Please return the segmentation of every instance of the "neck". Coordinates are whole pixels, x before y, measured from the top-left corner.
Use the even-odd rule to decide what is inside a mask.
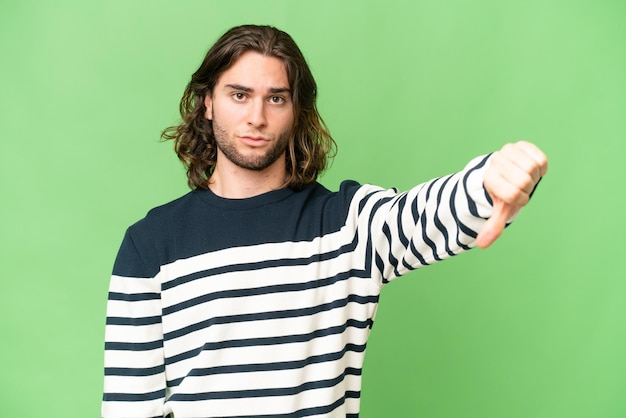
[[[218,196],[231,199],[240,199],[252,197],[274,190],[285,187],[286,170],[284,158],[279,158],[276,163],[263,170],[249,170],[237,166],[225,158],[218,158],[214,171],[209,179],[209,189]]]

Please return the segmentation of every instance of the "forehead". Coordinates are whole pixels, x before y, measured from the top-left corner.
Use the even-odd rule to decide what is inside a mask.
[[[285,65],[281,59],[271,56],[264,55],[255,51],[247,51],[238,58],[233,65],[223,72],[219,78],[217,83],[217,87],[233,84],[241,85],[255,89],[286,88],[290,87],[287,73]]]

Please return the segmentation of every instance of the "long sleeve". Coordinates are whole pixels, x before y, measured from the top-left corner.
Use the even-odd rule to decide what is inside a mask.
[[[435,179],[419,185],[403,193],[398,193],[394,190],[366,189],[362,193],[370,193],[360,201],[359,219],[360,241],[368,243],[366,256],[370,261],[371,276],[383,284],[412,270],[454,256],[475,246],[475,239],[479,230],[491,213],[491,203],[482,183],[489,156],[475,158],[461,172]]]
[[[160,285],[138,248],[129,229],[118,254],[110,283],[105,334],[105,354],[104,361],[105,369],[102,417],[161,417],[165,395],[165,379],[161,314]]]

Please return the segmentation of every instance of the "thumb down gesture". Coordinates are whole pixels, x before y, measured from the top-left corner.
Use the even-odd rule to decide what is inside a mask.
[[[514,216],[521,208],[527,204],[533,191],[540,180],[546,173],[548,168],[547,157],[539,148],[530,142],[522,141],[504,145],[501,149],[490,156],[489,165],[483,180],[483,184],[493,203],[493,211],[491,216],[483,226],[478,235],[476,241],[477,246],[481,248],[487,248],[499,237],[506,226],[506,222]]]

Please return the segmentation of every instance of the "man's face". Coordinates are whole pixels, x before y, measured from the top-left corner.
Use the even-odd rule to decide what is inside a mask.
[[[223,164],[225,159],[241,168],[258,171],[272,167],[285,166],[284,156],[292,131],[294,119],[293,103],[287,73],[283,62],[278,58],[266,56],[249,50],[241,56],[233,65],[220,76],[212,93],[205,98],[206,112],[207,119],[212,120],[214,133],[218,148],[217,165]]]

